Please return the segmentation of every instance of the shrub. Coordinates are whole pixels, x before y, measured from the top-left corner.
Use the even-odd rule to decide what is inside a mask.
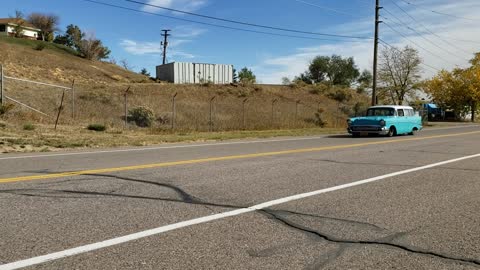
[[[87,129],[89,130],[101,132],[106,130],[106,126],[101,124],[92,124],[88,125]]]
[[[6,104],[4,105],[0,105],[0,116],[4,115],[14,108],[14,105],[12,104]]]
[[[150,127],[155,119],[154,114],[152,110],[146,107],[140,106],[141,107],[136,107],[129,110],[128,115],[128,121],[134,121],[137,126],[142,127]]]
[[[323,117],[322,115],[324,111],[323,109],[320,109],[315,112],[314,117],[309,119],[306,119],[306,122],[312,123],[319,127],[324,128],[327,124],[327,122],[321,117]]]
[[[23,129],[26,130],[30,131],[35,130],[35,126],[31,123],[26,123],[23,125]]]
[[[41,51],[46,48],[46,45],[43,43],[38,43],[34,48],[35,50],[40,51]]]

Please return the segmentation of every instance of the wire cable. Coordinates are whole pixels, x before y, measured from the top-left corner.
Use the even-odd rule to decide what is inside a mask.
[[[433,41],[424,36],[425,33],[421,33],[414,29],[408,26],[405,22],[401,20],[387,9],[383,9],[400,23],[391,22],[401,27],[404,27],[415,33],[420,37],[435,47],[457,58],[461,59],[465,61],[469,60],[452,52],[451,51],[441,47]],[[392,21],[387,18],[388,17],[383,16],[381,16],[389,21]]]
[[[384,46],[389,47],[399,52],[401,52],[401,50],[400,50],[394,46],[388,43],[381,39],[378,40],[384,45]],[[432,70],[439,72],[441,71],[441,70],[434,67],[430,65],[426,64],[422,62],[421,65],[422,65],[431,69]]]
[[[345,35],[339,35],[335,34],[321,33],[292,29],[271,26],[263,25],[252,23],[216,17],[190,12],[180,10],[147,3],[139,1],[133,0],[123,0],[128,2],[156,8],[184,14],[203,18],[220,21],[236,24],[239,24],[254,27],[262,28],[279,31],[298,33],[303,34],[324,36],[344,38],[357,39],[368,39],[370,40],[374,38],[368,37],[355,36]]]
[[[390,0],[393,4],[410,18],[411,18],[413,22],[415,22],[421,26],[429,33],[435,36],[447,44],[454,48],[462,51],[470,55],[473,53],[469,52],[468,52],[459,47],[440,36],[435,33],[428,28],[426,26],[411,15],[404,9],[397,4],[394,0]]]
[[[312,40],[325,41],[345,42],[352,43],[365,42],[362,40],[346,40],[336,39],[320,38],[304,36],[292,35],[276,33],[254,30],[234,27],[228,26],[209,23],[171,16],[140,10],[135,9],[103,2],[99,1],[91,0],[82,0],[82,1],[115,8],[120,9],[146,14],[152,15],[165,18],[182,21],[204,25],[209,26],[226,29],[245,32],[254,33],[272,36],[276,36],[292,38]]]
[[[385,21],[383,24],[390,28],[393,31],[400,35],[406,39],[411,43],[415,45],[416,47],[420,48],[425,51],[443,61],[450,64],[456,65],[458,64],[449,61],[445,59],[439,55],[435,53],[434,53],[420,45],[416,42],[412,40],[408,37],[402,33],[398,31],[387,23]]]
[[[336,13],[353,17],[360,17],[360,16],[342,11],[328,7],[322,6],[309,2],[301,0],[291,0],[293,1],[307,5],[321,9],[330,11]]]
[[[447,13],[437,11],[428,9],[421,6],[422,5],[415,4],[405,0],[399,0],[409,5],[411,5],[423,10],[439,15],[447,16],[460,19],[472,21],[480,21],[480,19],[467,18],[465,17],[460,16]]]

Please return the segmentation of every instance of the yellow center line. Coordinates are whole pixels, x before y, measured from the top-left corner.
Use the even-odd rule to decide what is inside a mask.
[[[126,171],[157,168],[183,165],[204,163],[216,161],[222,161],[253,158],[301,153],[315,152],[359,147],[373,145],[378,145],[413,141],[462,136],[476,134],[480,133],[480,131],[474,131],[476,132],[471,132],[432,136],[395,140],[390,140],[362,143],[343,145],[328,146],[322,147],[297,149],[280,151],[258,153],[217,157],[188,160],[167,162],[131,166],[117,167],[98,169],[74,171],[68,172],[39,175],[22,176],[7,178],[0,178],[0,183],[7,183],[27,181],[60,178],[84,175],[106,173]]]

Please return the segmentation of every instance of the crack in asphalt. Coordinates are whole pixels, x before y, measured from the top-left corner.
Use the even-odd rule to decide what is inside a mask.
[[[273,211],[265,210],[258,210],[261,212],[272,218],[278,222],[284,225],[293,229],[301,231],[316,236],[329,242],[340,244],[361,245],[370,245],[391,247],[393,248],[400,249],[407,252],[425,256],[429,256],[456,262],[471,265],[480,266],[480,260],[476,259],[459,257],[435,252],[413,247],[392,243],[390,241],[382,240],[383,239],[370,241],[364,240],[359,240],[343,239],[335,237],[301,225],[293,222],[281,217]]]
[[[54,198],[71,199],[90,198],[94,198],[99,196],[112,197],[139,199],[151,200],[171,202],[205,206],[220,207],[227,208],[236,209],[247,208],[245,207],[239,207],[234,205],[203,202],[198,200],[192,201],[185,201],[177,199],[142,196],[121,194],[117,194],[100,192],[81,191],[69,190],[63,190],[41,189],[13,189],[9,190],[0,190],[0,193],[30,197]],[[33,194],[31,193],[42,192],[53,194],[67,194],[90,195],[95,197],[83,197],[60,196],[56,195],[52,196],[41,194]]]
[[[380,231],[384,231],[388,230],[377,225],[365,222],[348,219],[331,217],[304,213],[294,211],[284,210],[268,210],[268,211],[277,213],[281,214],[298,215],[302,216],[309,217],[324,219],[343,222],[355,225],[368,226],[376,230]]]
[[[301,225],[293,222],[281,216],[282,214],[316,218],[338,222],[343,222],[357,226],[367,227],[374,230],[383,232],[388,230],[379,226],[370,223],[346,219],[317,215],[286,210],[277,210],[261,209],[257,211],[263,214],[290,228],[295,229],[333,243],[339,245],[339,249],[323,254],[317,259],[312,269],[324,266],[335,260],[343,254],[346,249],[354,245],[369,245],[384,246],[403,250],[407,252],[425,256],[429,256],[465,264],[480,266],[480,260],[476,259],[459,257],[435,252],[414,247],[391,243],[395,239],[408,233],[404,232],[396,233],[385,237],[374,240],[362,240],[342,239]],[[180,197],[178,199],[120,194],[114,194],[115,190],[108,192],[78,191],[74,190],[48,189],[22,189],[0,190],[0,193],[32,197],[61,198],[94,198],[100,196],[151,200],[200,205],[205,207],[213,211],[210,207],[218,207],[235,209],[248,208],[248,206],[243,206],[224,204],[206,202],[188,193],[175,185],[112,175],[96,174],[88,174],[91,176],[108,177],[131,182],[152,185],[173,190]],[[280,246],[276,248],[270,248],[263,251],[255,252],[248,255],[252,256],[256,255],[260,257],[268,256],[268,254],[284,246]],[[66,194],[89,195],[95,197],[85,197],[59,196],[55,194]]]

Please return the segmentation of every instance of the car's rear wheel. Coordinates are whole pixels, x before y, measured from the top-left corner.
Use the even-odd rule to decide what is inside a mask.
[[[353,132],[352,135],[352,137],[360,137],[360,133],[356,132]]]
[[[413,131],[407,134],[411,135],[416,135],[416,134],[418,130],[417,128],[413,128],[412,130]]]
[[[387,134],[388,137],[392,137],[397,135],[396,128],[394,127],[390,127],[389,132]]]

